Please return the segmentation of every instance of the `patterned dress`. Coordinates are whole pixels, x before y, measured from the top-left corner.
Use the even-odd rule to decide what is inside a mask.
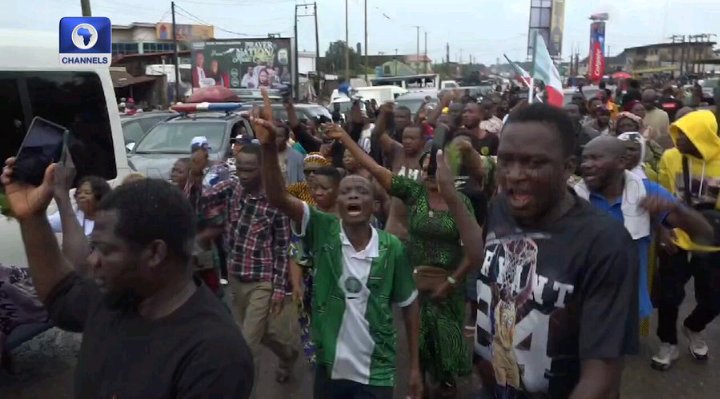
[[[463,335],[463,329],[465,310],[464,283],[460,281],[444,301],[431,300],[428,294],[420,294],[420,359],[422,367],[436,382],[454,384],[455,377],[468,375],[471,370],[471,361],[469,349]],[[402,176],[393,176],[390,194],[402,200],[408,208],[408,223],[409,239],[406,244],[411,267],[424,266],[442,267],[452,273],[460,264],[463,258],[463,251],[458,229],[449,211],[435,211],[430,208],[429,194],[423,184]],[[472,215],[473,208],[466,196],[461,197]]]
[[[305,287],[304,295],[301,302],[298,304],[298,316],[301,334],[301,340],[304,352],[309,363],[314,366],[316,363],[316,349],[311,334],[311,304],[313,280],[310,270],[312,256],[302,245],[302,239],[293,234],[291,237],[290,252],[291,259],[304,270],[304,274],[303,282]],[[288,193],[298,199],[302,200],[312,207],[316,206],[315,202],[312,197],[308,183],[305,181],[289,185],[287,189]]]

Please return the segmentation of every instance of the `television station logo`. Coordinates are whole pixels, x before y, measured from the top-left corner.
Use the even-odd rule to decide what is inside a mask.
[[[65,17],[60,20],[59,27],[59,58],[61,64],[67,65],[91,67],[110,66],[112,54],[112,26],[108,17]]]

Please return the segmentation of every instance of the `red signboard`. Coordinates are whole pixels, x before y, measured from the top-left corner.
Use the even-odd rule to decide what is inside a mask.
[[[599,82],[605,74],[605,59],[604,55],[605,39],[605,22],[594,22],[591,24],[590,45],[588,71],[588,79],[593,82]]]

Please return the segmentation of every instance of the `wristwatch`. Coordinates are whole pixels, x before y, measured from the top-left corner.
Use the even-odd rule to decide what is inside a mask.
[[[454,286],[457,284],[457,280],[453,277],[452,276],[448,276],[447,279],[448,283],[449,283]]]

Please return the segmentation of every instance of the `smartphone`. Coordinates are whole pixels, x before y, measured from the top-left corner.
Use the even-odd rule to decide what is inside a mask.
[[[69,131],[64,127],[47,120],[40,117],[35,117],[32,122],[17,154],[13,174],[14,179],[31,185],[38,186],[42,183],[44,177],[45,171],[50,164],[63,161],[63,151],[68,142],[69,136]]]

